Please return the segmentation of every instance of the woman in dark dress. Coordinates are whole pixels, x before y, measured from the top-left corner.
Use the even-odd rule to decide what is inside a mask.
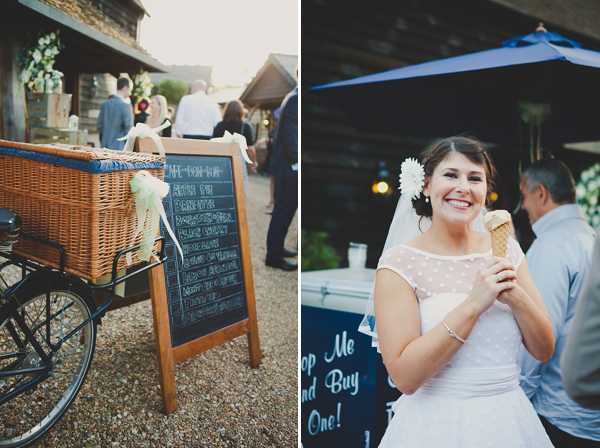
[[[254,130],[250,122],[244,120],[244,108],[242,102],[237,99],[226,104],[223,115],[223,121],[219,122],[216,126],[213,133],[213,138],[224,136],[225,130],[232,134],[237,133],[243,135],[246,139],[248,150],[248,154],[252,162],[252,167],[254,171],[258,165],[256,161],[256,151],[254,145]],[[245,163],[243,163],[244,181],[244,187],[247,195],[248,189],[247,168]]]

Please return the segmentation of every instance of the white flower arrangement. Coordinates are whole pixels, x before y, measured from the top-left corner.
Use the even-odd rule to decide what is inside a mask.
[[[417,199],[421,194],[424,183],[424,168],[416,159],[408,158],[401,164],[401,173],[399,177],[401,193],[410,195],[411,199]]]
[[[149,76],[148,73],[142,70],[133,77],[132,97],[138,100],[144,97],[150,97],[152,92],[153,85]]]
[[[24,48],[16,58],[22,70],[20,76],[21,86],[25,85],[29,91],[35,90],[35,79],[48,79],[61,80],[64,75],[63,73],[53,68],[55,62],[55,58],[60,52],[62,45],[58,36],[58,31],[39,37],[34,45]]]
[[[583,213],[588,223],[596,230],[600,225],[600,207],[598,203],[600,192],[600,185],[598,181],[600,177],[600,163],[597,163],[581,172],[581,180],[576,185],[576,196],[578,204],[581,206]]]

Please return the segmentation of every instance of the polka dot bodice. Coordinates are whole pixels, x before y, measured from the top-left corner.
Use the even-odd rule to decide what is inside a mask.
[[[419,304],[422,335],[440,323],[443,318],[458,305],[464,301],[471,292],[477,271],[492,255],[491,251],[481,254],[473,254],[453,257],[430,254],[405,245],[398,245],[387,250],[380,259],[378,269],[389,269],[397,273],[412,287]],[[511,310],[508,306],[496,301],[488,310],[481,315],[463,347],[457,353],[446,367],[483,368],[512,365],[516,364],[516,357],[521,341],[521,334]],[[517,269],[525,256],[516,241],[510,238],[506,257]]]

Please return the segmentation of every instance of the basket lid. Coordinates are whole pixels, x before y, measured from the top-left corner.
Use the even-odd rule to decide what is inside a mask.
[[[82,171],[93,173],[99,173],[125,170],[160,169],[165,167],[166,157],[157,155],[142,153],[117,151],[103,148],[99,149],[89,147],[61,144],[39,145],[0,140],[0,154],[10,155],[72,168]]]

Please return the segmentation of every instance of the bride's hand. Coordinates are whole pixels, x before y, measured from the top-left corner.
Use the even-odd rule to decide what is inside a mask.
[[[478,313],[480,314],[487,310],[494,302],[500,294],[510,291],[516,287],[516,282],[512,281],[516,279],[516,273],[512,264],[503,258],[496,257],[492,257],[477,272],[472,291],[466,299],[474,304]]]
[[[497,297],[497,300],[502,303],[508,305],[512,307],[515,302],[519,299],[520,294],[523,290],[523,288],[517,284],[516,279],[512,282],[517,286],[510,290],[506,290],[501,294]]]

